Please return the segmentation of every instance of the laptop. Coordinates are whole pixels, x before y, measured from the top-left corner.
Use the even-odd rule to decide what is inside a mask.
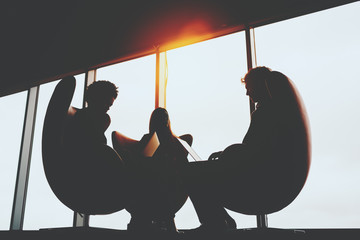
[[[184,147],[188,152],[192,158],[196,161],[204,161],[193,149],[187,142],[179,138],[178,139],[179,141]]]

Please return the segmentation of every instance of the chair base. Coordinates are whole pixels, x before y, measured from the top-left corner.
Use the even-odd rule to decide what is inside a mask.
[[[109,231],[113,232],[118,231],[123,231],[125,230],[121,230],[106,228],[95,227],[83,226],[77,226],[75,227],[66,227],[48,228],[42,228],[38,230],[41,231],[49,231],[56,232],[54,231],[71,232],[80,232],[85,231],[83,232],[94,231]]]
[[[229,234],[238,234],[245,237],[247,240],[247,238],[252,239],[276,239],[280,240],[285,239],[283,240],[294,239],[304,239],[307,235],[305,230],[299,229],[289,229],[273,228],[269,228],[266,227],[262,228],[255,228],[237,229],[236,232]]]

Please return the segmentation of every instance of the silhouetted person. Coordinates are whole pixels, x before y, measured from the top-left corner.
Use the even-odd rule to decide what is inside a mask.
[[[69,108],[68,113],[64,122],[64,133],[59,149],[62,155],[61,159],[63,168],[63,174],[67,174],[67,179],[72,179],[61,186],[62,188],[71,189],[72,193],[68,194],[73,196],[73,201],[83,207],[84,211],[91,208],[91,212],[102,214],[114,212],[117,208],[119,210],[124,209],[124,196],[126,176],[125,167],[121,157],[111,147],[107,145],[107,140],[104,134],[105,130],[109,127],[111,121],[107,112],[112,105],[118,94],[117,87],[109,81],[101,80],[93,83],[86,89],[84,98],[87,104],[83,109]],[[82,199],[90,199],[86,202]]]
[[[77,110],[71,121],[67,123],[64,133],[64,152],[67,152],[69,155],[68,159],[72,159],[74,169],[78,169],[78,171],[86,171],[105,172],[98,168],[109,166],[109,163],[103,159],[110,159],[110,156],[105,156],[104,148],[109,147],[104,133],[111,123],[111,120],[107,112],[112,105],[118,94],[117,87],[109,81],[104,80],[100,80],[89,85],[85,92],[84,98],[88,106]],[[106,179],[112,177],[116,178],[115,173],[108,173],[107,176],[96,174],[98,175],[95,179]],[[116,165],[122,165],[122,161],[119,161]],[[97,185],[100,185],[101,180],[97,180]],[[118,160],[122,160],[120,156]],[[92,187],[88,183],[89,188]]]
[[[73,120],[67,129],[64,142],[70,147],[80,147],[78,146],[90,147],[100,143],[103,144],[107,144],[107,140],[104,133],[111,123],[111,119],[107,112],[113,104],[118,95],[117,87],[112,82],[104,80],[100,80],[89,85],[85,93],[85,100],[88,106],[82,109],[77,110]]]
[[[185,202],[188,197],[181,179],[179,172],[187,162],[187,152],[173,133],[171,129],[169,116],[167,110],[163,108],[157,108],[152,112],[149,124],[149,133],[144,135],[140,141],[138,147],[138,153],[141,154],[155,132],[156,132],[160,144],[154,153],[152,157],[139,156],[133,159],[133,162],[128,164],[131,172],[131,180],[133,192],[130,194],[131,200],[130,205],[126,208],[131,214],[131,220],[128,226],[128,230],[141,231],[154,230],[156,231],[161,229],[176,232],[176,227],[174,223],[175,214]],[[190,145],[192,141],[192,136],[186,135],[190,138]]]
[[[308,163],[302,159],[309,159],[308,138],[306,113],[301,104],[295,89],[288,78],[280,72],[273,71],[265,67],[258,67],[249,71],[245,76],[243,81],[247,91],[246,93],[256,105],[256,109],[251,115],[251,123],[242,143],[231,145],[224,150],[210,155],[208,161],[190,162],[184,172],[184,178],[187,182],[190,197],[197,213],[201,226],[193,231],[209,233],[222,232],[228,229],[236,228],[235,222],[227,213],[224,207],[246,214],[251,214],[255,212],[262,212],[263,209],[253,209],[260,206],[266,206],[263,202],[272,201],[272,196],[283,190],[294,189],[294,195],[289,195],[287,200],[295,198],[307,176]],[[294,171],[285,170],[295,168],[298,175],[293,177]],[[291,179],[299,179],[297,186]],[[290,179],[286,183],[283,179]],[[271,212],[271,208],[264,210]]]

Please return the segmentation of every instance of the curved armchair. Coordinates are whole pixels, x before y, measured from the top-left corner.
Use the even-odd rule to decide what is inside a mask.
[[[109,214],[124,209],[124,197],[121,191],[123,164],[121,159],[117,153],[110,147],[106,145],[101,145],[89,147],[84,143],[79,142],[77,146],[66,146],[64,139],[64,135],[67,128],[73,119],[77,109],[70,106],[75,88],[75,77],[66,77],[58,83],[54,91],[48,106],[43,126],[42,141],[42,154],[44,171],[48,182],[53,192],[60,201],[69,208],[76,212],[89,215],[102,214]]]
[[[171,216],[175,214],[185,203],[188,197],[188,195],[182,182],[176,182],[171,189],[162,189],[163,186],[161,178],[158,183],[159,174],[155,173],[159,170],[154,168],[150,158],[145,158],[145,161],[149,160],[149,162],[143,162],[140,167],[136,167],[132,170],[130,170],[130,174],[133,174],[127,179],[133,179],[133,187],[130,191],[134,199],[131,200],[131,204],[125,207],[128,212],[133,213],[136,211],[151,217],[156,217],[159,213],[161,214],[165,212]],[[136,155],[139,150],[138,146],[139,141],[130,138],[116,131],[112,132],[112,141],[114,149],[127,160],[132,161],[136,161]],[[190,134],[186,134],[179,137],[191,145],[193,140],[192,136]],[[124,161],[130,165],[132,163]],[[163,175],[161,171],[159,175]]]

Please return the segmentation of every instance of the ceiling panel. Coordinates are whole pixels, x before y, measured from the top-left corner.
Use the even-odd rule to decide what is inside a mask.
[[[0,96],[25,90],[33,86],[55,80],[70,74],[76,74],[98,67],[154,53],[158,47],[160,51],[167,50],[242,30],[246,26],[254,27],[352,2],[347,0],[205,0],[182,0],[178,1],[164,0],[141,1],[133,0],[109,1],[83,1],[5,1],[2,5],[3,12],[2,16],[1,61],[2,77],[0,81]]]

